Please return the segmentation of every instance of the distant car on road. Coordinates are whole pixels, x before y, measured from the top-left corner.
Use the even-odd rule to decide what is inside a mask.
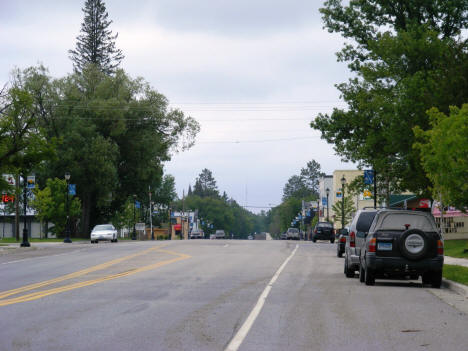
[[[118,241],[117,236],[117,231],[115,227],[111,224],[104,224],[102,225],[96,225],[93,229],[90,236],[91,240],[91,243],[98,243],[98,241],[107,241],[116,242]]]
[[[210,238],[209,236],[210,240],[215,240],[216,239],[216,235],[214,234],[210,234]]]
[[[318,240],[328,240],[332,243],[334,243],[335,239],[333,224],[329,222],[318,222],[315,226],[315,227],[312,233],[312,241],[315,242]]]
[[[280,240],[286,240],[287,238],[287,232],[283,232],[285,233],[281,233],[280,238]]]
[[[286,238],[289,240],[299,240],[300,238],[300,234],[298,229],[296,228],[288,228],[287,232],[286,233]]]
[[[190,235],[190,239],[203,239],[204,237],[204,232],[201,230],[199,229],[195,229],[191,231]]]
[[[343,228],[338,230],[336,235],[337,237],[338,242],[337,243],[337,257],[342,257],[343,253],[345,252],[345,248],[348,235],[348,230],[347,228]]]
[[[253,240],[254,239],[252,235],[249,235],[248,238],[248,240]]]
[[[216,239],[223,239],[225,238],[225,234],[224,230],[216,230],[215,235]]]

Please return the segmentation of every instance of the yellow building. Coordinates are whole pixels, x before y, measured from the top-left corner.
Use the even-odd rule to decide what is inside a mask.
[[[344,196],[347,197],[349,196],[346,185],[348,185],[357,177],[363,175],[364,170],[335,170],[333,173],[333,193],[329,195],[333,196],[333,203],[335,204],[342,201],[342,196],[343,192],[341,179],[344,177],[345,181],[345,192]],[[365,207],[374,207],[374,202],[371,191],[372,189],[372,185],[369,186],[369,191],[359,194],[353,194],[352,197],[355,210],[361,209]],[[336,229],[341,228],[341,213],[335,213],[331,207],[330,209],[330,218],[334,223]],[[349,225],[351,223],[345,223],[345,226]]]

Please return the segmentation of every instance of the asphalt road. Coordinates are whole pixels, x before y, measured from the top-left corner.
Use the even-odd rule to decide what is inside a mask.
[[[460,307],[468,305],[452,292],[427,288],[415,281],[377,281],[375,286],[367,287],[356,278],[346,279],[343,273],[343,259],[336,258],[334,244],[282,241],[193,240],[172,242],[127,242],[90,244],[86,243],[34,245],[32,249],[20,248],[0,255],[0,350],[285,350],[431,350],[468,351],[468,317]],[[451,299],[459,302],[453,307],[448,303]]]

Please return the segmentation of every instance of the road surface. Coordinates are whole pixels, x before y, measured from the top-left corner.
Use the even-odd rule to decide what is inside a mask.
[[[327,243],[277,241],[193,240],[187,241],[101,243],[94,245],[83,243],[44,245],[33,244],[33,248],[16,249],[0,256],[0,350],[279,350],[431,350],[468,351],[468,317],[463,308],[468,303],[452,292],[421,287],[420,281],[377,281],[375,286],[367,287],[356,278],[346,279],[343,273],[343,259],[336,257],[334,244]],[[459,302],[453,307],[447,303],[451,299]]]

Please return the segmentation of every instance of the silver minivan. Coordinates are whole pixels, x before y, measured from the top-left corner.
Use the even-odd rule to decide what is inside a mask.
[[[365,240],[366,235],[368,232],[374,218],[379,209],[369,208],[358,210],[353,219],[349,228],[349,233],[346,242],[345,250],[344,271],[346,277],[350,278],[354,277],[356,271],[359,271],[360,265],[360,243]]]

